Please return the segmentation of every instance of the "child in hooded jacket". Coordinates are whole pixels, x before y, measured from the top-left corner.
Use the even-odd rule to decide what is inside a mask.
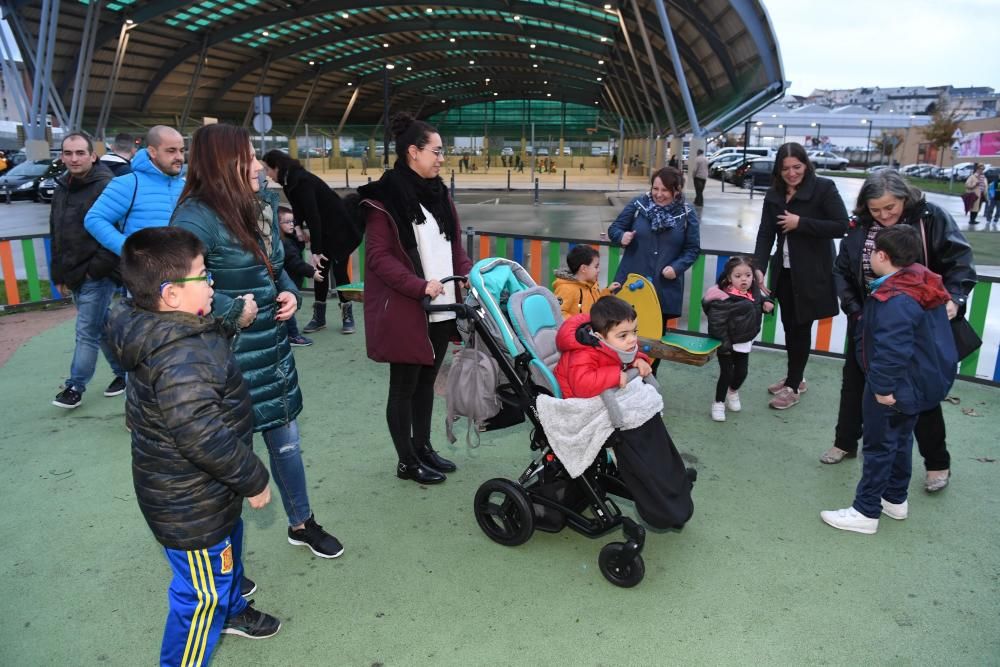
[[[279,206],[279,225],[285,258],[284,270],[297,285],[301,285],[302,281],[306,279],[320,281],[324,279],[322,271],[314,267],[302,258],[302,253],[305,248],[304,242],[298,239],[294,216],[292,209],[285,206]],[[293,314],[286,322],[286,326],[290,345],[294,347],[300,347],[312,345],[313,341],[301,334],[295,317]]]
[[[958,359],[946,307],[951,298],[940,276],[916,262],[922,255],[920,232],[908,225],[894,225],[879,232],[870,261],[873,273],[878,277],[868,285],[870,296],[864,302],[861,318],[856,329],[858,362],[866,376],[862,406],[864,460],[862,474],[852,506],[842,509],[821,512],[821,520],[835,528],[865,534],[876,533],[881,513],[898,521],[908,517],[908,488],[911,474],[913,431],[919,414],[936,406],[947,396],[955,377]]]
[[[583,313],[589,313],[594,303],[602,297],[611,295],[621,287],[620,283],[615,282],[605,289],[600,288],[597,281],[600,267],[600,259],[598,251],[589,245],[579,244],[568,253],[566,258],[568,270],[556,270],[553,292],[559,301],[564,319]]]
[[[717,351],[720,373],[711,410],[711,416],[714,421],[725,421],[726,409],[737,413],[742,409],[738,391],[747,376],[749,355],[753,340],[761,329],[762,314],[772,312],[774,307],[773,300],[763,295],[756,281],[751,258],[743,256],[733,256],[724,265],[717,285],[710,287],[702,301],[703,309],[708,318],[708,334],[722,342]]]

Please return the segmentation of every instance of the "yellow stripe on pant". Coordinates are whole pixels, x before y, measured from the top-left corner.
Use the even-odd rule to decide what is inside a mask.
[[[199,667],[202,663],[207,645],[208,636],[218,601],[208,550],[187,551],[193,587],[197,594],[199,602],[193,615],[182,662],[182,667]]]

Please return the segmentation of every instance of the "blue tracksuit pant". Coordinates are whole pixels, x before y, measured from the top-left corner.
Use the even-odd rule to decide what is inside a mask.
[[[174,575],[168,591],[169,608],[163,638],[160,663],[165,667],[196,667],[208,664],[226,619],[243,611],[248,603],[239,595],[243,569],[241,560],[243,524],[240,518],[229,537],[209,548],[188,551],[165,548],[166,556]]]
[[[918,415],[906,415],[892,407],[878,404],[870,387],[865,385],[862,405],[863,425],[863,460],[862,477],[857,487],[853,508],[868,518],[879,518],[881,513],[881,498],[896,505],[905,501],[911,476],[913,432]]]

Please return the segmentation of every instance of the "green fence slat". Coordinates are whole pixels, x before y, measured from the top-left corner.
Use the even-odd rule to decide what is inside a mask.
[[[551,287],[555,278],[555,272],[559,269],[561,261],[561,243],[554,241],[548,241],[548,263],[547,282],[546,286]]]
[[[352,281],[360,282],[364,282],[364,264],[365,244],[363,239],[358,249],[358,260],[357,277],[352,277]]]
[[[701,299],[704,289],[704,284],[705,256],[700,254],[691,268],[690,293],[688,317],[688,330],[693,331],[700,331],[701,310]]]
[[[495,251],[494,256],[503,258],[507,258],[507,247],[508,239],[505,237],[495,237]]]
[[[41,301],[41,288],[36,261],[34,245],[32,239],[22,239],[21,242],[24,264],[27,276],[30,301]]]
[[[608,271],[606,284],[610,284],[613,280],[617,272],[621,259],[621,246],[613,245],[608,247]]]
[[[974,287],[972,304],[968,316],[969,323],[981,338],[984,331],[992,284],[988,282],[980,282]],[[977,350],[960,363],[960,375],[975,376],[981,350]]]

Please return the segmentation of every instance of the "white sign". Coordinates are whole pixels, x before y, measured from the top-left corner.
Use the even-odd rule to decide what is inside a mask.
[[[963,134],[961,130],[960,129],[956,129],[951,138],[957,140],[959,140],[963,138]]]
[[[268,132],[272,129],[273,123],[271,117],[266,114],[256,114],[253,119],[253,127],[257,132],[262,133]]]
[[[254,99],[254,112],[257,114],[269,114],[271,110],[271,96],[256,96]]]

